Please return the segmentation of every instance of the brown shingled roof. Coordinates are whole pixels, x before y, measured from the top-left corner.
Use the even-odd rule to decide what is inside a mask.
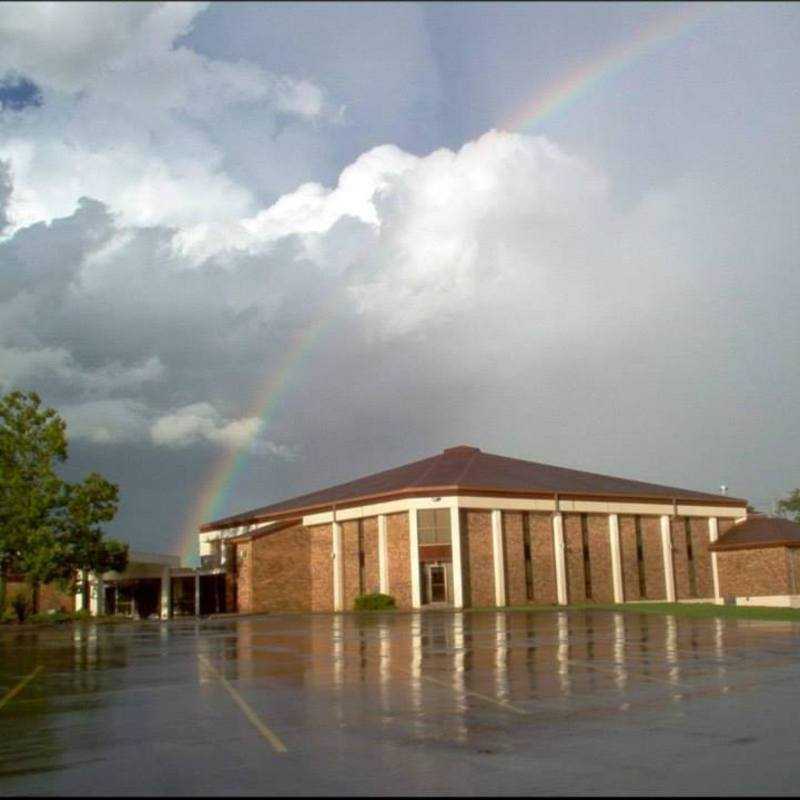
[[[714,551],[722,551],[782,546],[793,547],[800,547],[800,526],[796,523],[786,519],[761,515],[754,515],[741,522],[734,525],[714,543],[709,548]]]
[[[204,524],[200,530],[212,530],[327,509],[402,497],[455,493],[463,493],[526,497],[551,497],[557,493],[561,498],[626,499],[658,501],[711,502],[717,505],[746,505],[745,500],[564,468],[486,453],[473,446],[457,446],[428,458],[331,487]]]

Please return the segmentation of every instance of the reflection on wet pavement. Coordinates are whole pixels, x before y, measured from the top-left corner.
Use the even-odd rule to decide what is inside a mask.
[[[800,677],[796,623],[682,619],[634,613],[537,611],[351,615],[284,615],[115,626],[82,625],[72,628],[0,633],[0,713],[0,791],[4,794],[154,794],[649,793],[795,793],[799,774],[795,719],[800,708],[795,687]]]

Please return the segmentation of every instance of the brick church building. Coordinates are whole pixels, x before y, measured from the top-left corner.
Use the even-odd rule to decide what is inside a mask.
[[[606,602],[707,600],[792,605],[796,594],[794,556],[800,552],[800,526],[775,532],[774,521],[763,517],[754,539],[746,500],[573,470],[485,453],[475,447],[459,446],[409,464],[203,525],[200,533],[201,559],[226,566],[240,612],[351,610],[357,595],[379,591],[393,596],[400,610],[430,606],[475,607]]]

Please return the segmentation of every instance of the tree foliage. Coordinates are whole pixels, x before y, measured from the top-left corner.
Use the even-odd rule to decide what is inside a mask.
[[[112,520],[118,508],[118,487],[96,473],[91,473],[81,483],[71,484],[61,479],[56,470],[56,465],[67,460],[66,423],[52,408],[43,408],[38,394],[15,391],[0,398],[0,574],[21,573],[33,586],[55,580],[65,583],[74,581],[77,570],[104,572],[111,569],[123,570],[127,562],[127,545],[104,536],[101,524]]]
[[[795,489],[786,497],[777,502],[777,512],[783,516],[793,519],[795,522],[800,523],[800,489]]]

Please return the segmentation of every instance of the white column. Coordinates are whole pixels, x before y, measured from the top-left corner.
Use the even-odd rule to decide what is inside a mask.
[[[461,541],[460,514],[458,506],[450,508],[451,527],[452,555],[453,583],[453,604],[455,608],[463,608],[463,574],[461,552]]]
[[[195,616],[198,617],[200,616],[200,577],[199,573],[195,573],[194,580],[195,609]]]
[[[379,591],[384,594],[389,594],[388,552],[387,527],[387,519],[385,513],[378,516],[378,550],[379,572]]]
[[[672,553],[670,518],[668,515],[661,515],[660,520],[663,563],[665,581],[666,597],[668,602],[675,602],[676,597]]]
[[[104,614],[104,583],[101,576],[91,572],[90,579],[90,613],[95,616]]]
[[[609,536],[611,560],[612,572],[613,594],[615,603],[620,603],[624,602],[624,591],[619,530],[618,514],[609,514],[608,520],[609,524]]]
[[[171,578],[169,566],[162,567],[161,584],[161,619],[168,619],[171,615]]]
[[[556,571],[557,598],[560,605],[564,605],[568,604],[567,581],[563,529],[563,519],[561,513],[557,512],[553,516],[552,520],[553,530],[554,555]]]
[[[77,585],[75,595],[75,610],[80,611],[84,609],[84,578],[83,571],[79,570],[77,574]]]
[[[417,511],[414,508],[408,511],[409,517],[409,546],[410,568],[411,594],[411,600],[412,608],[417,609],[421,607],[420,576],[420,570],[418,540]]]
[[[344,573],[342,531],[342,527],[340,523],[334,521],[332,524],[332,558],[333,580],[333,597],[334,611],[342,611],[344,599]]]
[[[496,606],[505,606],[507,603],[506,594],[505,573],[503,539],[502,516],[502,510],[491,510],[491,516],[494,575],[495,595],[495,602]]]
[[[711,564],[714,595],[715,603],[719,604],[721,601],[717,556],[717,552],[711,552]],[[717,541],[718,537],[718,521],[716,517],[712,517],[708,518],[709,536],[710,543]]]

